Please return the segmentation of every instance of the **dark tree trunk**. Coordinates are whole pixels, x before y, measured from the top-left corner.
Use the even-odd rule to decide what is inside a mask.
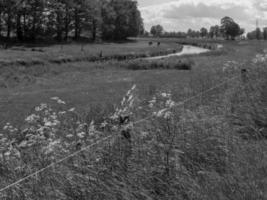
[[[62,17],[60,13],[58,11],[57,16],[57,35],[56,39],[60,42],[62,41],[62,32],[63,34],[62,27]]]
[[[7,19],[7,35],[6,36],[8,40],[10,39],[11,35],[11,23],[12,23],[10,11],[9,11]]]
[[[16,26],[17,30],[17,38],[19,41],[23,41],[24,38],[23,35],[21,23],[21,15],[19,12],[17,15],[17,22]]]
[[[66,42],[68,40],[69,28],[70,18],[69,13],[69,9],[70,8],[66,7],[66,11],[65,22],[65,38],[64,38]]]
[[[33,21],[31,33],[31,40],[34,41],[35,41],[36,37],[36,33],[37,35],[36,30],[37,15],[36,11],[34,11],[33,17]]]
[[[0,13],[0,38],[2,35],[2,13]]]
[[[77,9],[75,9],[75,36],[74,36],[76,40],[80,38],[80,21],[79,10]]]
[[[97,23],[95,19],[93,19],[92,26],[92,37],[93,41],[96,41],[97,27]]]

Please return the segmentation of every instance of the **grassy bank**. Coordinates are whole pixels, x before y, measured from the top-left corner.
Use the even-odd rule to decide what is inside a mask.
[[[4,49],[0,50],[0,62],[1,66],[15,66],[19,65],[24,66],[40,65],[51,64],[62,64],[72,62],[80,62],[84,61],[89,62],[94,62],[112,60],[119,60],[117,61],[156,56],[165,55],[175,52],[181,52],[182,46],[174,43],[164,42],[159,46],[155,45],[149,45],[147,41],[132,41],[134,42],[123,43],[89,44],[79,44],[57,45],[45,46],[34,48],[25,46],[13,47],[9,49],[5,50]]]

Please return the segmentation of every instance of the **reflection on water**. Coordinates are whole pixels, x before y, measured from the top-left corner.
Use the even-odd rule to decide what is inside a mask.
[[[199,47],[192,46],[188,45],[184,45],[183,50],[181,52],[177,53],[173,53],[168,55],[163,56],[151,57],[146,59],[150,60],[159,59],[171,57],[175,56],[190,55],[199,54],[207,52],[211,51],[210,50]]]

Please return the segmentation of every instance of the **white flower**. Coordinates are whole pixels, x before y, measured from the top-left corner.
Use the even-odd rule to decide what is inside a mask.
[[[83,138],[85,137],[86,133],[85,132],[81,132],[77,134],[78,137],[82,139]]]
[[[169,119],[172,115],[173,114],[169,111],[165,113],[164,116],[165,119]]]
[[[142,131],[141,134],[142,137],[146,137],[150,134],[148,132]]]
[[[52,127],[53,125],[54,124],[50,121],[47,121],[47,123],[46,121],[44,125],[47,127]]]
[[[90,136],[94,135],[95,131],[95,125],[93,120],[90,124],[89,130],[89,134]]]
[[[8,151],[3,154],[7,157],[8,157],[12,154],[10,153],[12,152]]]
[[[104,128],[109,124],[105,121],[101,123],[100,128]]]
[[[66,114],[66,111],[61,111],[57,114],[62,115]]]
[[[52,97],[49,99],[57,101],[58,99],[59,101],[59,97]]]
[[[22,141],[18,146],[22,148],[23,148],[27,147],[28,143],[27,141]]]
[[[26,122],[31,123],[35,122],[40,119],[40,116],[36,115],[37,114],[33,114],[29,116],[25,119]]]
[[[41,103],[40,106],[35,107],[35,111],[38,112],[43,111],[43,110],[48,108],[47,104],[43,103]]]
[[[58,100],[57,103],[60,104],[66,104],[64,101],[60,100]]]
[[[171,108],[175,106],[177,104],[175,102],[170,99],[168,101],[167,99],[166,106],[170,108]]]
[[[154,115],[157,117],[163,117],[165,113],[168,109],[166,108],[164,109],[163,109],[157,112],[154,112]]]
[[[65,137],[70,138],[75,137],[71,134],[69,134]]]
[[[75,108],[72,108],[67,111],[71,112],[74,112],[75,110]]]
[[[161,96],[165,98],[169,98],[171,95],[172,94],[166,93],[161,93]]]

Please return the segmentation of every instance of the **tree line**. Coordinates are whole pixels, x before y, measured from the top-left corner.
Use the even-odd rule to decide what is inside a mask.
[[[253,31],[247,33],[247,38],[251,40],[255,39],[260,40],[265,39],[263,40],[267,40],[267,27],[263,28],[262,30],[259,28],[257,28]]]
[[[69,38],[78,39],[82,37],[90,38],[94,41],[99,39],[112,40],[122,40],[132,36],[136,36],[144,31],[142,18],[137,6],[137,1],[131,0],[0,0],[0,38],[9,40],[15,38],[19,41],[29,41],[55,39],[58,41],[65,41]]]
[[[210,26],[209,31],[207,28],[203,27],[199,30],[194,30],[190,29],[189,28],[187,32],[164,32],[164,28],[160,25],[156,25],[151,27],[150,33],[154,36],[158,37],[162,36],[163,37],[170,37],[185,38],[189,37],[194,38],[217,38],[222,37],[228,40],[230,39],[234,40],[236,37],[241,36],[244,34],[245,30],[239,27],[241,26],[233,20],[233,19],[229,17],[225,17],[221,19],[221,25]],[[146,35],[150,34],[148,32],[147,31]]]

